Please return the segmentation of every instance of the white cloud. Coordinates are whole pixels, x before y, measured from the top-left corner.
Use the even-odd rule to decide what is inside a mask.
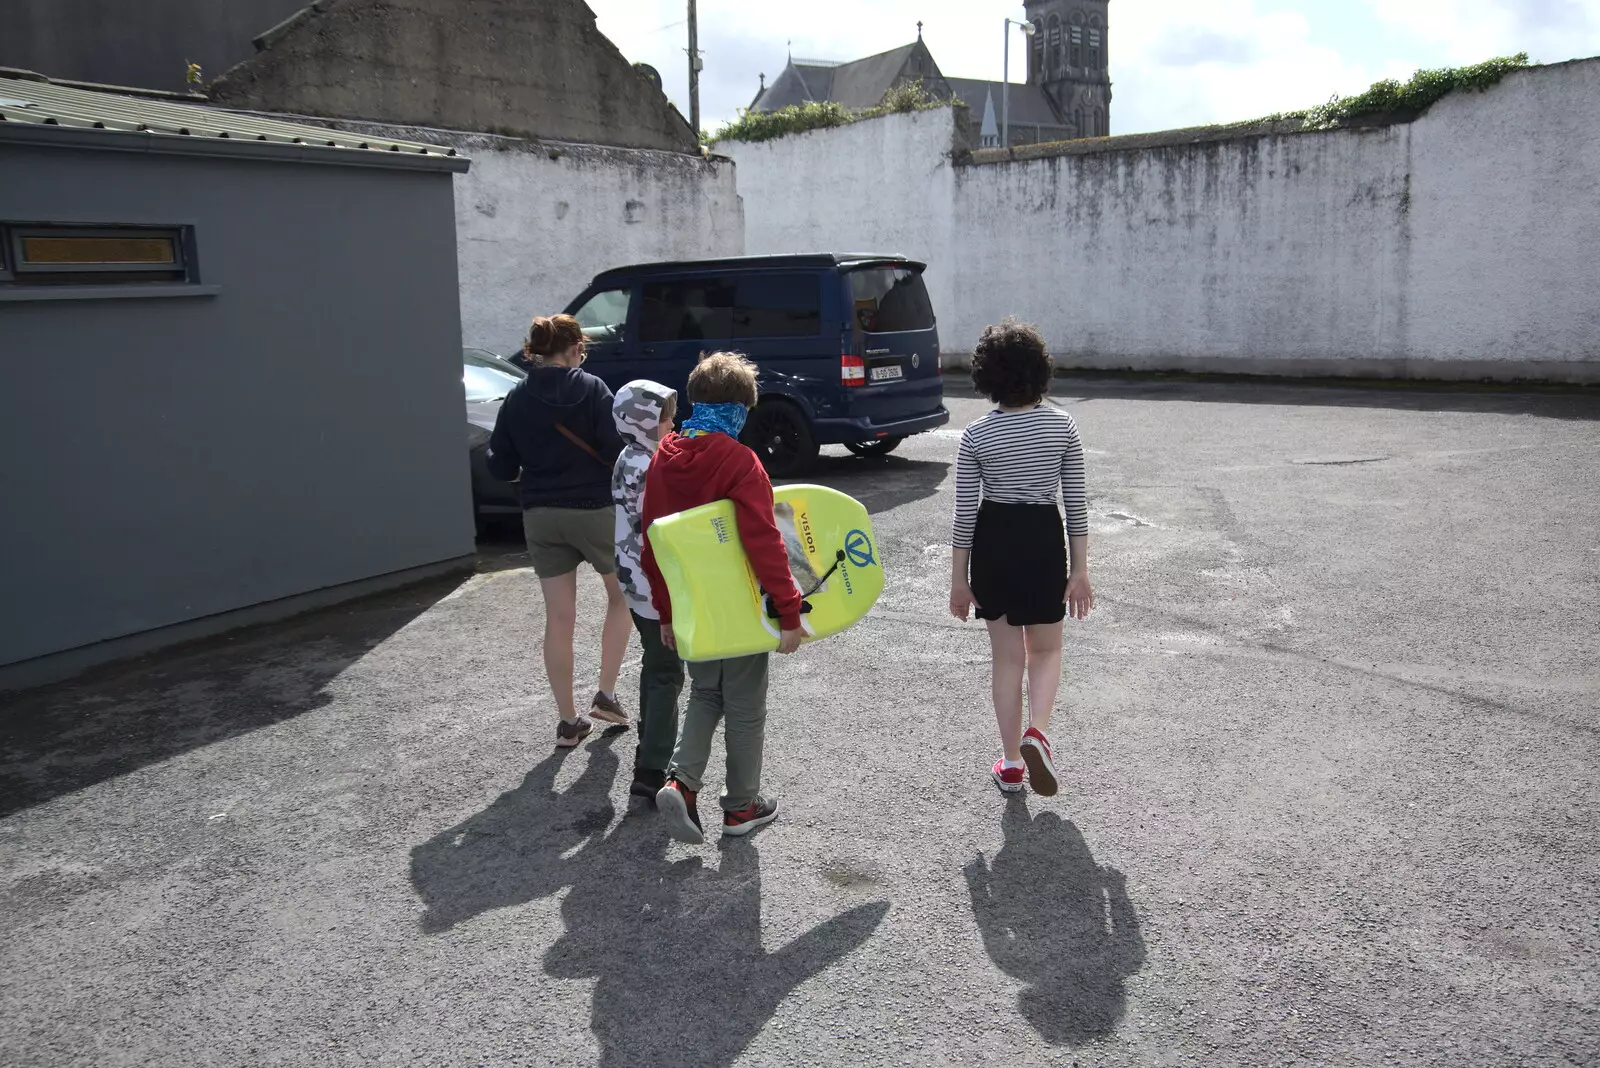
[[[1406,77],[1419,66],[1470,62],[1527,48],[1538,62],[1600,52],[1600,0],[1209,0],[1112,0],[1109,43],[1114,91],[1112,132],[1127,133],[1245,119],[1320,103],[1335,93],[1352,95],[1382,77]],[[797,57],[851,60],[914,41],[919,18],[930,49],[944,71],[952,76],[998,78],[1001,66],[1003,18],[1022,16],[1022,2],[971,0],[700,0],[703,125],[714,127],[752,101],[762,72],[770,79],[782,70],[790,46]],[[685,0],[589,0],[603,30],[630,59],[659,67],[669,96],[687,114]],[[1012,76],[1023,77],[1023,38],[1013,30]]]
[[[1259,0],[1214,0],[1204,6],[1181,0],[1123,0],[1112,8],[1121,18],[1113,25],[1112,72],[1114,81],[1113,132],[1136,132],[1248,119],[1316,104],[1336,93],[1358,92],[1378,78],[1394,73],[1387,65],[1346,55],[1313,39],[1310,21],[1301,12],[1275,10]]]
[[[1378,21],[1396,31],[1424,41],[1439,49],[1445,63],[1462,64],[1527,50],[1535,63],[1549,63],[1600,55],[1600,0],[1388,0],[1364,0]]]

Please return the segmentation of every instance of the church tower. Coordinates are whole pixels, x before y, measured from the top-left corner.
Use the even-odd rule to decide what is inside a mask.
[[[1057,108],[1065,124],[1076,129],[1078,137],[1108,136],[1111,92],[1108,52],[1108,0],[1025,0],[1026,17],[1039,28],[1029,40],[1028,82],[1040,85]]]

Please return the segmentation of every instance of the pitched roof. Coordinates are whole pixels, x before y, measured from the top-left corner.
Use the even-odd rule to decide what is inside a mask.
[[[860,109],[878,105],[900,74],[918,45],[911,44],[841,65],[833,70],[831,98],[847,108]]]
[[[1009,121],[1014,124],[1037,125],[1060,127],[1064,124],[1040,85],[1012,82],[1009,87]],[[1003,109],[1004,82],[945,77],[953,92],[970,108],[973,115],[983,115],[986,98],[992,95],[996,117],[1000,116]]]
[[[243,114],[162,97],[108,87],[93,89],[61,84],[31,73],[0,68],[0,140],[97,148],[227,156],[350,165],[458,171],[466,171],[470,162],[451,148],[361,135]]]
[[[791,59],[785,69],[753,102],[752,111],[771,111],[813,100],[831,100],[853,110],[876,106],[901,75],[916,52],[927,47],[919,41],[851,62],[835,63]],[[933,82],[929,90],[940,96],[939,79],[976,115],[982,116],[991,97],[997,117],[1003,111],[1002,82],[943,76],[929,53],[928,69],[918,75]],[[1065,125],[1040,85],[1012,82],[1009,91],[1010,122],[1060,128]]]
[[[849,109],[856,110],[877,106],[904,70],[907,62],[919,48],[920,41],[857,60],[843,63],[829,63],[791,59],[783,71],[756,100],[752,110],[771,111],[809,101],[834,101]],[[935,69],[923,73],[933,75]]]
[[[756,97],[751,109],[758,112],[771,111],[811,101],[823,101],[831,99],[832,77],[837,64],[825,64],[791,60],[780,74]]]

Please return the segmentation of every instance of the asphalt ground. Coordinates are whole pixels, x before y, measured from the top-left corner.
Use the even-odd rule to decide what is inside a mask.
[[[955,436],[984,406],[952,398],[953,424],[872,462],[830,450],[815,477],[867,503],[891,583],[876,612],[850,632],[773,663],[765,784],[783,802],[780,820],[747,841],[679,846],[626,793],[634,737],[614,733],[560,755],[534,643],[541,624],[536,582],[515,545],[486,546],[479,572],[150,657],[0,701],[0,1057],[5,1065],[674,1065],[1057,1064],[1108,1065],[1588,1065],[1600,1062],[1600,402],[1592,395],[1099,380],[1060,382],[1055,399],[1078,418],[1088,452],[1095,616],[1069,628],[1056,738],[1063,793],[1002,799],[986,777],[996,753],[983,629],[945,615]],[[580,672],[590,677],[602,599],[595,579],[584,582]]]

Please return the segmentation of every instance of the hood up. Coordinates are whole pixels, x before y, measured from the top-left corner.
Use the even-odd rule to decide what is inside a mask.
[[[613,415],[618,431],[626,442],[653,451],[664,412],[669,402],[677,396],[674,390],[650,380],[633,380],[621,387],[614,396]]]

